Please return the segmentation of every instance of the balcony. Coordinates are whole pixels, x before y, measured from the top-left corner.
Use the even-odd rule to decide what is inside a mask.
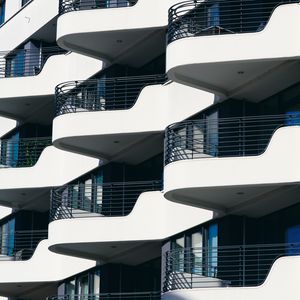
[[[49,209],[49,200],[51,187],[60,186],[90,171],[99,165],[99,160],[59,150],[51,146],[51,138],[40,139],[20,139],[19,141],[7,140],[1,140],[0,157],[1,166],[0,171],[0,201],[1,205],[22,209],[31,209],[45,211]]]
[[[283,295],[287,296],[292,295],[297,291],[298,284],[297,279],[299,271],[299,263],[300,245],[296,243],[294,244],[246,245],[210,248],[195,248],[171,250],[167,252],[165,268],[164,289],[165,294],[161,298],[165,300],[174,299],[234,299],[282,299]]]
[[[56,117],[53,123],[53,142],[56,147],[65,150],[110,160],[134,163],[144,160],[139,154],[144,152],[149,157],[153,156],[163,143],[163,132],[166,126],[176,121],[183,120],[196,112],[200,111],[213,103],[213,95],[199,90],[174,83],[165,82],[167,78],[163,75],[149,75],[118,78],[98,79],[63,83],[56,88]]]
[[[146,300],[160,300],[161,298],[160,292],[135,292],[131,293],[127,292],[128,293],[109,293],[93,294],[71,295],[54,296],[54,297],[47,298],[47,300],[80,300],[84,299],[89,300],[108,300],[112,299],[127,300],[137,300],[141,299]]]
[[[165,29],[168,23],[168,9],[171,5],[176,3],[176,0],[167,0],[163,1],[157,0],[120,0],[116,1],[88,0],[82,1],[62,0],[60,6],[60,14],[57,25],[57,42],[63,48],[94,57],[98,57],[110,62],[115,62],[132,66],[137,68],[156,57],[164,52],[165,48]],[[151,48],[151,52],[145,50]]]
[[[2,261],[14,261],[27,260],[31,258],[39,242],[44,239],[47,239],[48,234],[48,230],[24,230],[22,231],[16,231],[11,233],[5,233],[1,235],[0,258],[0,265]]]
[[[189,0],[175,5],[169,9],[169,19],[167,57],[167,71],[169,78],[175,81],[202,88],[209,91],[217,93],[221,99],[234,98],[242,99],[246,98],[251,101],[259,101],[280,91],[298,81],[297,70],[299,66],[299,59],[300,47],[293,37],[298,35],[300,10],[299,1],[263,1],[257,2],[228,0],[196,1]],[[259,45],[257,48],[252,45]],[[263,88],[268,85],[268,89]]]
[[[212,212],[167,201],[159,190],[160,182],[127,182],[129,183],[104,184],[89,186],[67,186],[52,193],[51,214],[52,221],[49,225],[49,232],[50,250],[57,253],[98,260],[102,263],[124,263],[130,265],[136,265],[159,256],[161,252],[161,242],[168,237],[201,223],[210,220],[213,216]]]
[[[63,80],[72,80],[79,77],[83,78],[87,78],[98,72],[102,67],[102,62],[98,60],[86,57],[73,53],[66,53],[66,51],[58,47],[46,47],[44,48],[33,48],[29,50],[17,50],[1,53],[0,62],[0,87],[1,91],[0,102],[0,114],[8,117],[26,121],[27,122],[35,122],[45,124],[52,122],[53,115],[53,95],[57,84]],[[57,72],[58,67],[61,71]],[[32,86],[36,87],[33,91]]]
[[[47,147],[51,145],[51,137],[41,137],[39,138],[25,138],[13,140],[13,139],[4,140],[0,140],[0,168],[10,168],[31,167],[35,165],[39,158],[43,150]]]
[[[15,232],[14,246],[12,240],[2,238],[2,243],[0,261],[1,270],[0,275],[0,292],[2,296],[17,298],[44,299],[50,293],[55,293],[57,289],[57,284],[62,280],[91,268],[97,264],[93,261],[55,254],[48,250],[47,231]]]
[[[126,216],[131,212],[140,194],[149,191],[161,190],[162,186],[162,181],[141,181],[139,182],[119,182],[88,185],[69,185],[56,189],[52,190],[51,196],[50,219],[52,221],[62,219],[76,218],[99,217]]]
[[[167,199],[177,202],[214,210],[222,214],[237,214],[253,216],[261,216],[298,202],[299,179],[298,170],[299,166],[298,153],[300,148],[299,137],[300,132],[299,121],[299,114],[294,114],[233,118],[213,120],[208,119],[187,121],[169,126],[166,131],[165,148],[164,191]]]
[[[84,10],[98,9],[113,8],[127,7],[135,5],[138,1],[139,0],[87,0],[79,1],[81,2],[74,0],[61,0],[60,3],[59,13],[61,15],[68,12]]]

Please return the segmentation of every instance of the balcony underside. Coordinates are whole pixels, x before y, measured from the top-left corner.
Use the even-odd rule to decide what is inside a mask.
[[[50,250],[58,253],[86,258],[90,258],[99,260],[103,263],[112,262],[124,263],[134,265],[138,264],[160,255],[161,242],[168,237],[208,220],[212,218],[212,212],[187,206],[176,204],[166,200],[161,192],[146,192],[141,194],[131,213],[125,217],[94,216],[52,221],[49,226],[49,232]]]
[[[178,82],[205,89],[219,94],[222,99],[230,98],[245,99],[256,102],[268,97],[300,80],[299,71],[300,46],[294,39],[299,33],[299,23],[300,9],[298,4],[286,4],[276,8],[269,22],[262,31],[250,33],[240,33],[207,36],[202,35],[178,39],[169,44],[167,50],[167,71],[170,78]]]
[[[99,57],[107,61],[116,63],[129,65],[137,68],[163,53],[165,42],[165,31],[163,30],[140,29],[135,31],[125,31],[92,33],[84,33],[67,35],[59,39],[58,42],[61,47],[83,54],[98,58]],[[152,51],[145,51],[151,47]]]
[[[54,141],[54,145],[58,148],[64,150],[82,154],[111,161],[122,162],[126,161],[128,163],[137,164],[161,152],[163,144],[163,132],[153,133],[149,132],[147,133],[134,133],[106,135],[80,136],[68,137],[60,139]]]
[[[298,170],[300,166],[299,155],[300,145],[299,140],[300,130],[300,126],[278,128],[273,137],[267,149],[262,155],[256,156],[224,158],[203,158],[183,160],[168,164],[165,168],[164,175],[164,179],[165,197],[169,200],[194,206],[212,209],[221,213],[228,214],[238,214],[256,217],[262,216],[277,210],[299,202],[298,194],[300,190],[300,178]]]
[[[0,115],[6,117],[16,119],[20,121],[23,121],[47,125],[51,123],[53,119],[54,111],[53,99],[53,95],[44,96],[24,97],[21,98],[17,97],[12,98],[0,99]]]
[[[22,188],[6,190],[0,190],[0,205],[3,205],[9,207],[27,210],[31,210],[32,209],[40,211],[47,211],[49,208],[50,191],[51,187],[46,187],[44,188]]]
[[[229,300],[241,300],[239,299],[248,300],[254,299],[261,300],[270,299],[277,300],[281,300],[285,298],[292,298],[298,294],[298,290],[299,282],[298,283],[299,274],[300,256],[292,256],[290,257],[283,257],[278,259],[274,264],[266,280],[262,285],[253,287],[225,287],[183,289],[171,291],[163,294],[162,299],[165,300]]]

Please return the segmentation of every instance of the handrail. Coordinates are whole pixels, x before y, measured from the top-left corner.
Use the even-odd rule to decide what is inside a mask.
[[[124,216],[129,214],[132,210],[140,194],[149,191],[158,191],[162,189],[162,182],[158,180],[154,181],[143,181],[121,182],[90,184],[81,184],[67,185],[51,191],[50,220],[51,221],[62,219],[85,217],[101,217]]]
[[[91,79],[84,81],[72,81],[63,83],[57,86],[55,91],[56,99],[56,116],[68,113],[84,112],[89,111],[123,110],[131,108],[135,103],[142,89],[146,86],[165,83],[167,79],[166,74],[159,74],[157,75],[152,75],[134,76],[109,78]]]
[[[60,15],[66,13],[74,11],[86,10],[97,9],[113,8],[128,7],[133,6],[139,1],[137,0],[60,0],[59,13]]]
[[[50,297],[47,298],[47,300],[108,300],[112,299],[129,300],[143,299],[146,300],[160,300],[161,298],[161,292],[159,291],[152,291],[150,292],[138,292],[116,293],[108,293],[92,294],[70,295],[62,295]]]
[[[0,140],[0,168],[7,168],[30,167],[35,165],[41,154],[44,149],[52,144],[52,140],[51,137],[42,137],[38,138],[28,138]]]
[[[15,77],[35,76],[39,74],[44,66],[49,57],[56,55],[63,54],[67,51],[62,49],[57,46],[49,47],[30,49],[18,49],[11,51],[0,51],[0,78]]]
[[[26,260],[30,258],[33,254],[39,242],[44,239],[47,239],[48,234],[48,230],[24,230],[20,231],[16,231],[4,233],[0,233],[0,261],[13,260]]]
[[[300,113],[293,113],[282,115],[267,115],[243,117],[223,118],[212,120],[210,118],[197,120],[190,120],[170,125],[165,132],[165,165],[179,160],[218,157],[227,157],[254,156],[262,154],[267,147],[274,133],[278,128],[286,126],[300,125]]]
[[[299,3],[299,0],[283,0],[259,1],[225,0],[189,0],[173,5],[169,10],[168,43],[184,38],[188,37],[242,33],[257,32],[263,30],[268,22],[275,8],[282,4],[295,3]]]
[[[170,250],[165,255],[165,274],[163,290],[167,291],[179,289],[201,288],[216,287],[227,287],[231,286],[236,287],[257,286],[263,283],[267,277],[272,266],[277,259],[281,257],[300,255],[300,243],[283,243],[281,244],[267,244],[245,245],[239,245],[220,247],[186,248]]]

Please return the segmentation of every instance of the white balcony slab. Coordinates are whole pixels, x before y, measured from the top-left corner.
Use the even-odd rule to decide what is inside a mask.
[[[1,92],[0,99],[0,115],[2,115],[28,122],[49,123],[52,119],[54,104],[54,99],[55,87],[60,83],[66,81],[70,81],[79,79],[86,80],[102,69],[102,62],[98,60],[74,53],[68,53],[66,54],[54,55],[48,58],[41,72],[36,76],[0,78],[0,88]]]
[[[163,195],[159,190],[155,192],[145,192],[140,195],[135,206],[129,215],[121,217],[107,217],[103,216],[82,218],[64,219],[54,221],[49,224],[49,234],[50,250],[55,252],[82,257],[87,257],[99,260],[103,263],[113,262],[117,262],[135,265],[148,260],[159,256],[161,251],[161,242],[165,239],[175,234],[209,220],[213,217],[213,213],[210,211],[174,203],[165,199]]]
[[[49,209],[50,193],[51,187],[57,187],[65,184],[90,171],[99,165],[99,160],[92,158],[64,151],[57,149],[53,146],[49,146],[44,149],[39,159],[35,165],[31,167],[15,168],[0,168],[0,204],[5,206],[23,209],[32,209],[45,210]]]
[[[229,34],[222,35],[198,36],[183,38],[170,43],[167,48],[167,71],[170,78],[178,82],[199,87],[218,94],[223,99],[231,97],[253,101],[258,101],[276,93],[300,80],[298,72],[300,51],[300,41],[294,37],[299,35],[300,21],[300,4],[285,4],[277,7],[263,30],[258,32]]]
[[[78,258],[56,254],[48,250],[49,240],[43,240],[38,245],[33,255],[29,260],[23,261],[0,261],[0,294],[9,297],[28,297],[33,300],[45,299],[46,296],[57,293],[56,292],[58,282],[79,273],[96,266],[96,262],[92,260]]]
[[[53,142],[55,146],[61,149],[116,161],[126,161],[132,163],[137,163],[147,158],[144,155],[152,156],[156,154],[157,149],[162,149],[163,145],[163,137],[165,128],[172,123],[183,120],[213,104],[214,100],[214,95],[200,90],[175,83],[168,83],[164,85],[159,85],[147,86],[141,91],[135,104],[131,109],[124,110],[83,112],[72,113],[61,115],[55,118],[53,124]]]
[[[256,217],[264,215],[299,202],[298,194],[300,189],[300,175],[299,171],[300,165],[299,153],[300,149],[300,126],[292,126],[290,127],[282,127],[275,131],[265,152],[259,156],[229,157],[226,158],[216,157],[180,160],[166,165],[164,171],[164,187],[165,197],[170,200],[180,203],[214,210],[222,214],[236,214],[247,215]]]
[[[139,0],[134,6],[126,7],[98,9],[94,9],[69,12],[64,14],[58,18],[57,29],[57,41],[60,46],[66,49],[104,59],[110,62],[116,61],[134,66],[138,66],[147,59],[151,59],[163,52],[165,48],[165,28],[168,23],[168,8],[177,2],[177,0]],[[150,45],[152,51],[147,51]]]

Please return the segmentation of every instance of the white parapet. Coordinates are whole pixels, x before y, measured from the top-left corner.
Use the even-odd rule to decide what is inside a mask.
[[[178,39],[170,43],[167,48],[167,71],[170,78],[178,82],[200,87],[212,92],[218,93],[223,98],[233,97],[256,101],[263,99],[289,86],[298,80],[298,76],[300,49],[300,41],[294,38],[299,35],[300,21],[300,4],[282,4],[275,9],[264,29],[258,32],[215,35],[203,35]]]
[[[290,126],[280,128],[275,131],[266,150],[263,154],[256,156],[234,157],[214,157],[191,159],[185,159],[170,163],[164,167],[164,187],[165,197],[170,200],[177,202],[215,210],[224,213],[246,214],[252,216],[260,216],[290,205],[299,202],[297,195],[299,191],[300,173],[299,174],[300,162],[299,156],[300,146],[300,126]]]
[[[121,110],[82,112],[72,113],[61,115],[55,118],[53,124],[53,142],[55,146],[65,150],[97,156],[108,159],[114,159],[127,151],[138,144],[140,145],[150,140],[154,135],[160,135],[162,142],[164,129],[171,124],[183,120],[213,104],[214,100],[214,95],[194,88],[175,83],[168,83],[163,85],[158,85],[146,86],[140,93],[136,102],[132,108]],[[150,152],[151,144],[148,149]],[[117,145],[116,140],[120,142]]]
[[[71,255],[82,257],[93,257],[105,262],[121,262],[131,264],[136,264],[160,254],[161,241],[175,234],[209,220],[213,218],[213,213],[210,211],[174,203],[166,200],[160,191],[154,192],[145,192],[140,195],[132,211],[129,215],[121,217],[114,217],[104,216],[55,220],[49,224],[49,236],[50,250],[61,253],[65,252]]]

